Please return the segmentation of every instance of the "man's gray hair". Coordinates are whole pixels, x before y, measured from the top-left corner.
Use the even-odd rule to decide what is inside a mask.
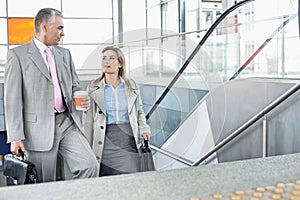
[[[59,11],[53,8],[44,8],[40,10],[39,11],[35,17],[34,22],[35,27],[35,31],[37,34],[40,30],[40,25],[43,23],[51,24],[52,16],[56,15],[57,16],[63,17],[63,14]]]

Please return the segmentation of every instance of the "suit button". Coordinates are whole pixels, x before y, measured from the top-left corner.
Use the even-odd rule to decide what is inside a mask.
[[[103,112],[101,110],[97,113],[102,114]]]
[[[104,129],[104,127],[102,126],[99,127],[102,129]]]
[[[102,145],[102,141],[99,141],[98,144],[101,145]]]
[[[98,156],[95,157],[97,158],[95,159],[100,160],[100,157]]]

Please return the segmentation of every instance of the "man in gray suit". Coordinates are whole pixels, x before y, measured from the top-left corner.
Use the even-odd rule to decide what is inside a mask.
[[[33,162],[37,166],[38,176],[41,182],[56,181],[56,166],[58,154],[62,157],[65,163],[72,173],[72,178],[85,178],[98,176],[99,167],[95,157],[82,131],[80,118],[76,110],[73,98],[73,93],[78,90],[81,90],[70,52],[67,49],[57,46],[62,40],[64,33],[63,15],[60,11],[50,8],[40,9],[35,18],[35,36],[29,43],[12,49],[8,51],[4,80],[4,94],[5,114],[8,142],[11,143],[11,150],[12,154],[18,154],[19,149],[24,152],[28,160]],[[86,98],[83,106],[87,110],[90,105],[90,99]],[[55,74],[57,85],[52,79]],[[51,69],[56,69],[56,73],[52,73]],[[50,48],[50,52],[45,53],[47,48]],[[57,105],[57,101],[60,106],[58,109]],[[51,65],[49,59],[53,61]]]

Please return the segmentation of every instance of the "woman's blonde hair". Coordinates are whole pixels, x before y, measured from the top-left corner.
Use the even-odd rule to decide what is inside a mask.
[[[105,47],[102,51],[102,54],[107,51],[110,50],[114,51],[117,55],[118,62],[120,63],[121,67],[119,69],[118,75],[125,80],[126,78],[125,74],[126,76],[125,58],[122,51],[119,48],[111,46],[109,46]],[[105,77],[105,73],[103,71],[101,75],[101,76],[94,81],[93,80],[92,86],[95,86],[97,84]]]

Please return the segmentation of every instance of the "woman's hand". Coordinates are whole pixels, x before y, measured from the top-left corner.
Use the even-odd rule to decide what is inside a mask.
[[[150,133],[142,133],[142,136],[143,140],[148,140],[149,142],[151,135]]]
[[[83,112],[87,112],[88,109],[89,111],[90,105],[90,97],[88,96],[83,100],[82,104],[81,104],[84,109]]]

